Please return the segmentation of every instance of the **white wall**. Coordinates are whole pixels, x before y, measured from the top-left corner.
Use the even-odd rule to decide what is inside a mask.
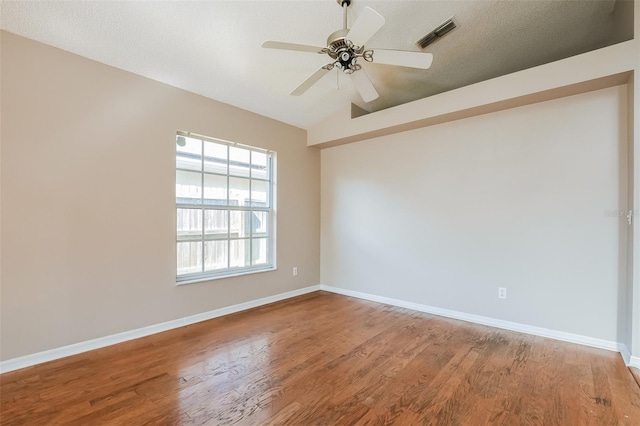
[[[319,280],[320,152],[306,146],[306,131],[2,31],[1,228],[1,361],[156,324],[317,284]],[[277,151],[278,271],[180,286],[175,285],[175,133],[180,129]],[[291,266],[298,266],[298,277],[292,277]]]
[[[623,218],[605,216],[605,210],[626,209],[627,102],[625,85],[322,150],[321,281],[326,285],[613,341],[626,340],[626,231]],[[497,286],[508,288],[508,300],[497,299]]]

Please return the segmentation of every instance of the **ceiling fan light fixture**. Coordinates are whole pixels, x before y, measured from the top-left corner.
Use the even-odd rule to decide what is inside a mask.
[[[422,49],[424,49],[431,44],[435,42],[451,31],[457,27],[452,17],[447,20],[441,24],[435,29],[418,40],[415,44],[419,46]]]

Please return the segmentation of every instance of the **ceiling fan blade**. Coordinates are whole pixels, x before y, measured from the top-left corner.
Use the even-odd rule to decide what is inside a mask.
[[[424,69],[429,69],[433,61],[433,57],[432,53],[409,51],[377,49],[373,49],[373,63],[392,65]]]
[[[262,45],[263,48],[277,49],[307,52],[316,53],[323,53],[324,46],[322,47],[307,45],[292,43],[273,41],[265,41]]]
[[[351,79],[364,102],[370,102],[378,98],[378,94],[376,90],[368,76],[365,72],[363,68],[350,74]]]
[[[317,70],[312,74],[305,80],[295,89],[291,93],[291,95],[296,96],[300,96],[305,92],[314,84],[321,79],[324,75],[330,71],[330,68],[326,65]]]
[[[348,32],[347,37],[353,44],[360,47],[364,46],[369,39],[384,25],[385,21],[384,17],[369,7],[365,7],[363,11]]]

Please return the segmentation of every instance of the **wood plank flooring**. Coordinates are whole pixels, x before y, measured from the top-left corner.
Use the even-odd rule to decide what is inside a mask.
[[[629,367],[629,369],[635,380],[638,385],[639,387],[640,385],[640,369],[633,367]]]
[[[13,372],[0,375],[0,425],[98,424],[267,425],[373,425],[382,424],[417,425],[640,425],[640,389],[618,353],[467,323],[323,292],[316,293]]]

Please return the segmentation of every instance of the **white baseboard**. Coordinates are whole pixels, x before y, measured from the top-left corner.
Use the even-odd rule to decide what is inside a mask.
[[[129,331],[24,356],[0,362],[0,373],[8,372],[127,341],[143,337],[253,308],[309,293],[320,290],[414,310],[441,316],[494,327],[514,331],[620,352],[626,364],[640,369],[640,357],[632,356],[625,344],[590,337],[476,315],[365,293],[324,285],[315,285],[214,310]]]
[[[631,365],[631,361],[632,357],[630,352],[626,345],[622,343],[618,343],[618,350],[620,353],[626,365],[629,366]]]
[[[267,297],[217,309],[210,311],[137,329],[53,349],[0,362],[0,374],[73,355],[112,345],[162,332],[222,316],[242,311],[305,294],[320,290],[320,286],[316,285]]]
[[[627,365],[634,360],[640,361],[640,358],[632,357],[624,344],[586,336],[517,323],[503,320],[446,309],[401,300],[324,285],[320,285],[320,289],[326,291],[367,300],[410,309],[431,314],[465,321],[523,333],[574,343],[615,351],[621,353]]]

